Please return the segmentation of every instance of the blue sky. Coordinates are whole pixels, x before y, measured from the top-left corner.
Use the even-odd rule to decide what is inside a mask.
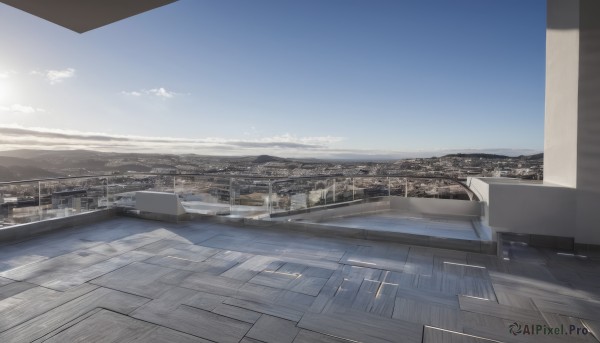
[[[84,148],[124,151],[152,151],[228,155],[251,155],[267,153],[283,156],[337,157],[436,154],[440,151],[480,149],[488,151],[542,151],[543,142],[545,50],[545,0],[391,0],[213,1],[181,0],[173,4],[80,35],[0,3],[0,138],[2,150],[24,147],[62,149]]]

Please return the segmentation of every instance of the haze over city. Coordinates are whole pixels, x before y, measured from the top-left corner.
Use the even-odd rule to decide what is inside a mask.
[[[515,156],[543,151],[545,1],[366,1],[183,1],[80,35],[0,3],[2,53],[0,57],[0,149],[86,149],[102,151],[192,153],[207,155],[249,155],[270,154],[284,157],[351,158],[390,158],[423,157],[460,152],[486,152]]]

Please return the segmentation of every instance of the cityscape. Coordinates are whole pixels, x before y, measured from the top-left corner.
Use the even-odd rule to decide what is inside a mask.
[[[243,157],[226,157],[187,155],[124,154],[87,151],[10,151],[0,152],[1,169],[0,181],[43,180],[0,187],[0,206],[4,219],[0,225],[6,226],[40,220],[39,210],[44,207],[44,219],[112,206],[132,204],[136,191],[152,189],[180,193],[180,197],[189,204],[191,199],[201,199],[213,203],[262,206],[266,201],[267,180],[279,180],[275,192],[278,198],[273,207],[290,211],[310,207],[379,196],[406,196],[424,198],[459,199],[471,200],[472,196],[459,182],[466,182],[468,177],[500,177],[539,181],[543,180],[543,154],[513,157],[489,154],[454,154],[438,157],[405,159],[397,161],[339,161],[311,159],[307,160],[283,158],[266,155]],[[61,177],[92,177],[59,182],[47,180]],[[236,189],[232,190],[230,181],[236,179]],[[221,209],[220,214],[231,213],[229,209]],[[97,174],[105,177],[93,178]]]

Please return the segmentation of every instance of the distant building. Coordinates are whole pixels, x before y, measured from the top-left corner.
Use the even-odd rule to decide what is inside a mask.
[[[52,193],[52,208],[56,209],[63,208],[72,208],[78,212],[81,210],[82,204],[82,198],[87,198],[87,190],[68,190],[66,191],[61,191]]]

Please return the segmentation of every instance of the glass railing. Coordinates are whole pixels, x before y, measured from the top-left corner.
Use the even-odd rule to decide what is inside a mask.
[[[402,176],[358,176],[352,177],[330,176],[317,176],[286,178],[273,178],[256,176],[183,174],[136,174],[72,177],[9,182],[0,182],[0,228],[25,223],[60,217],[115,207],[124,208],[135,208],[135,194],[139,191],[169,192],[177,194],[187,212],[208,215],[224,215],[236,217],[258,217],[276,213],[289,212],[356,202],[372,201],[391,196],[418,197],[471,200],[476,198],[467,186],[455,179]]]
[[[112,206],[113,202],[110,198],[110,178],[105,176],[61,178],[28,181],[6,182],[0,183],[0,228],[20,224],[55,218],[67,217],[75,214],[88,212]]]

